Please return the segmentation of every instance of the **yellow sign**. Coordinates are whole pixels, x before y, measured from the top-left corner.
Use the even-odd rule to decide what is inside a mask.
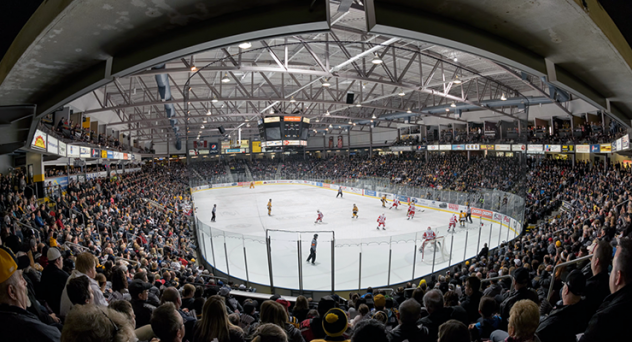
[[[89,129],[90,127],[90,117],[84,117],[83,120],[82,124],[82,128],[84,128]]]
[[[240,143],[240,148],[244,149],[248,149],[249,147],[249,140],[241,140]]]
[[[106,159],[107,157],[107,151],[105,150],[101,150],[101,157],[102,159]]]
[[[41,135],[37,135],[34,140],[33,145],[36,147],[43,148],[41,149],[46,149],[46,143],[45,138]]]
[[[259,141],[253,141],[252,144],[252,152],[255,153],[261,153],[261,142]]]

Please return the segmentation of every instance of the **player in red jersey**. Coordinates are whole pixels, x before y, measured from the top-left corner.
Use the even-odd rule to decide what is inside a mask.
[[[385,230],[385,224],[386,218],[384,212],[383,214],[379,216],[377,220],[378,224],[377,228],[379,231],[380,226],[382,226],[382,229]]]
[[[322,223],[322,220],[323,216],[322,212],[319,211],[321,210],[317,210],[317,221],[316,219],[315,223]]]
[[[424,232],[422,236],[424,240],[421,247],[420,246],[420,251],[422,254],[422,262],[424,258],[424,248],[427,243],[432,242],[436,239],[436,235],[434,231],[432,231],[431,227],[427,227],[427,231]]]

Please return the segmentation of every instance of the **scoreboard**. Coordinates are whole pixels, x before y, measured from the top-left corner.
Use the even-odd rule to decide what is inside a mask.
[[[291,147],[297,147],[306,146],[306,142],[309,135],[310,125],[310,119],[300,116],[269,116],[259,120],[258,125],[260,135],[262,142],[262,147],[269,147],[278,146],[287,149]]]

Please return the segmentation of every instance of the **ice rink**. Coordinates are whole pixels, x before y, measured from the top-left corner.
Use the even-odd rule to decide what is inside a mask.
[[[406,212],[408,206],[404,203],[397,209],[383,208],[379,199],[348,192],[338,199],[336,190],[296,184],[267,184],[252,189],[237,187],[203,190],[193,194],[203,240],[200,244],[205,252],[207,261],[220,270],[245,281],[270,285],[270,276],[265,241],[267,229],[271,240],[271,261],[274,286],[293,289],[332,290],[332,239],[335,235],[333,285],[336,290],[384,286],[400,283],[431,273],[433,260],[435,271],[456,263],[475,256],[486,242],[492,249],[501,241],[515,238],[515,233],[507,228],[475,217],[473,223],[464,228],[457,227],[455,234],[447,233],[448,222],[452,214],[443,210],[417,207],[415,218],[407,221]],[[433,248],[426,248],[423,262],[418,248],[422,245],[422,234],[429,225],[440,236],[444,236],[443,246],[433,253]],[[306,263],[312,236],[316,231],[319,235],[316,264]],[[386,213],[386,230],[376,229],[378,215]],[[351,219],[353,203],[359,207],[359,219]],[[217,204],[217,222],[210,222],[213,204]],[[315,224],[318,208],[324,215],[323,224]],[[266,205],[272,199],[272,215],[268,217]]]

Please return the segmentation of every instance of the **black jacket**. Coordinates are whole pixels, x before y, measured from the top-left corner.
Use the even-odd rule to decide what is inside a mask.
[[[455,311],[452,307],[445,307],[440,310],[420,319],[418,322],[428,329],[429,341],[437,341],[438,337],[438,329],[440,325],[446,322],[451,319],[458,319],[454,317]]]
[[[0,331],[2,331],[2,338],[4,341],[27,342],[59,342],[61,338],[61,333],[56,327],[50,326],[43,323],[33,314],[16,306],[11,306],[3,304],[0,307]]]
[[[626,340],[625,335],[629,339],[630,330],[628,324],[630,324],[630,307],[632,307],[632,285],[626,285],[625,287],[605,298],[602,304],[597,311],[592,317],[589,322],[588,327],[579,342],[604,341],[621,341]]]
[[[586,308],[587,304],[585,299],[573,305],[564,306],[555,309],[545,318],[540,323],[536,331],[536,334],[542,342],[576,342],[576,335],[584,331],[590,318]]]
[[[404,325],[400,324],[388,333],[388,338],[389,342],[401,342],[407,340],[410,342],[421,342],[430,341],[428,328],[422,325],[412,324],[408,324]]]
[[[183,320],[183,323],[185,327],[185,332],[184,341],[188,340],[189,341],[193,341],[193,333],[197,322],[197,318],[188,315],[181,310],[178,310],[178,312],[181,316]]]
[[[528,299],[539,305],[539,299],[537,293],[531,289],[523,287],[518,290],[513,290],[505,294],[502,301],[500,305],[500,315],[502,319],[502,329],[505,330],[508,324],[509,314],[511,309],[515,303],[521,300]]]
[[[40,285],[41,296],[46,302],[56,315],[60,315],[60,304],[61,296],[69,276],[66,272],[60,269],[55,264],[50,264],[43,270]]]
[[[134,313],[136,317],[136,329],[137,329],[145,325],[150,324],[151,316],[155,308],[153,305],[147,303],[146,301],[138,299],[132,299],[131,303]]]
[[[585,290],[587,305],[587,309],[590,315],[594,314],[607,296],[610,295],[609,280],[609,276],[607,271],[605,271],[586,279],[586,290]]]
[[[468,323],[476,322],[480,315],[478,312],[479,304],[482,297],[482,293],[478,291],[473,292],[471,296],[465,296],[461,303],[461,307],[466,310]]]

